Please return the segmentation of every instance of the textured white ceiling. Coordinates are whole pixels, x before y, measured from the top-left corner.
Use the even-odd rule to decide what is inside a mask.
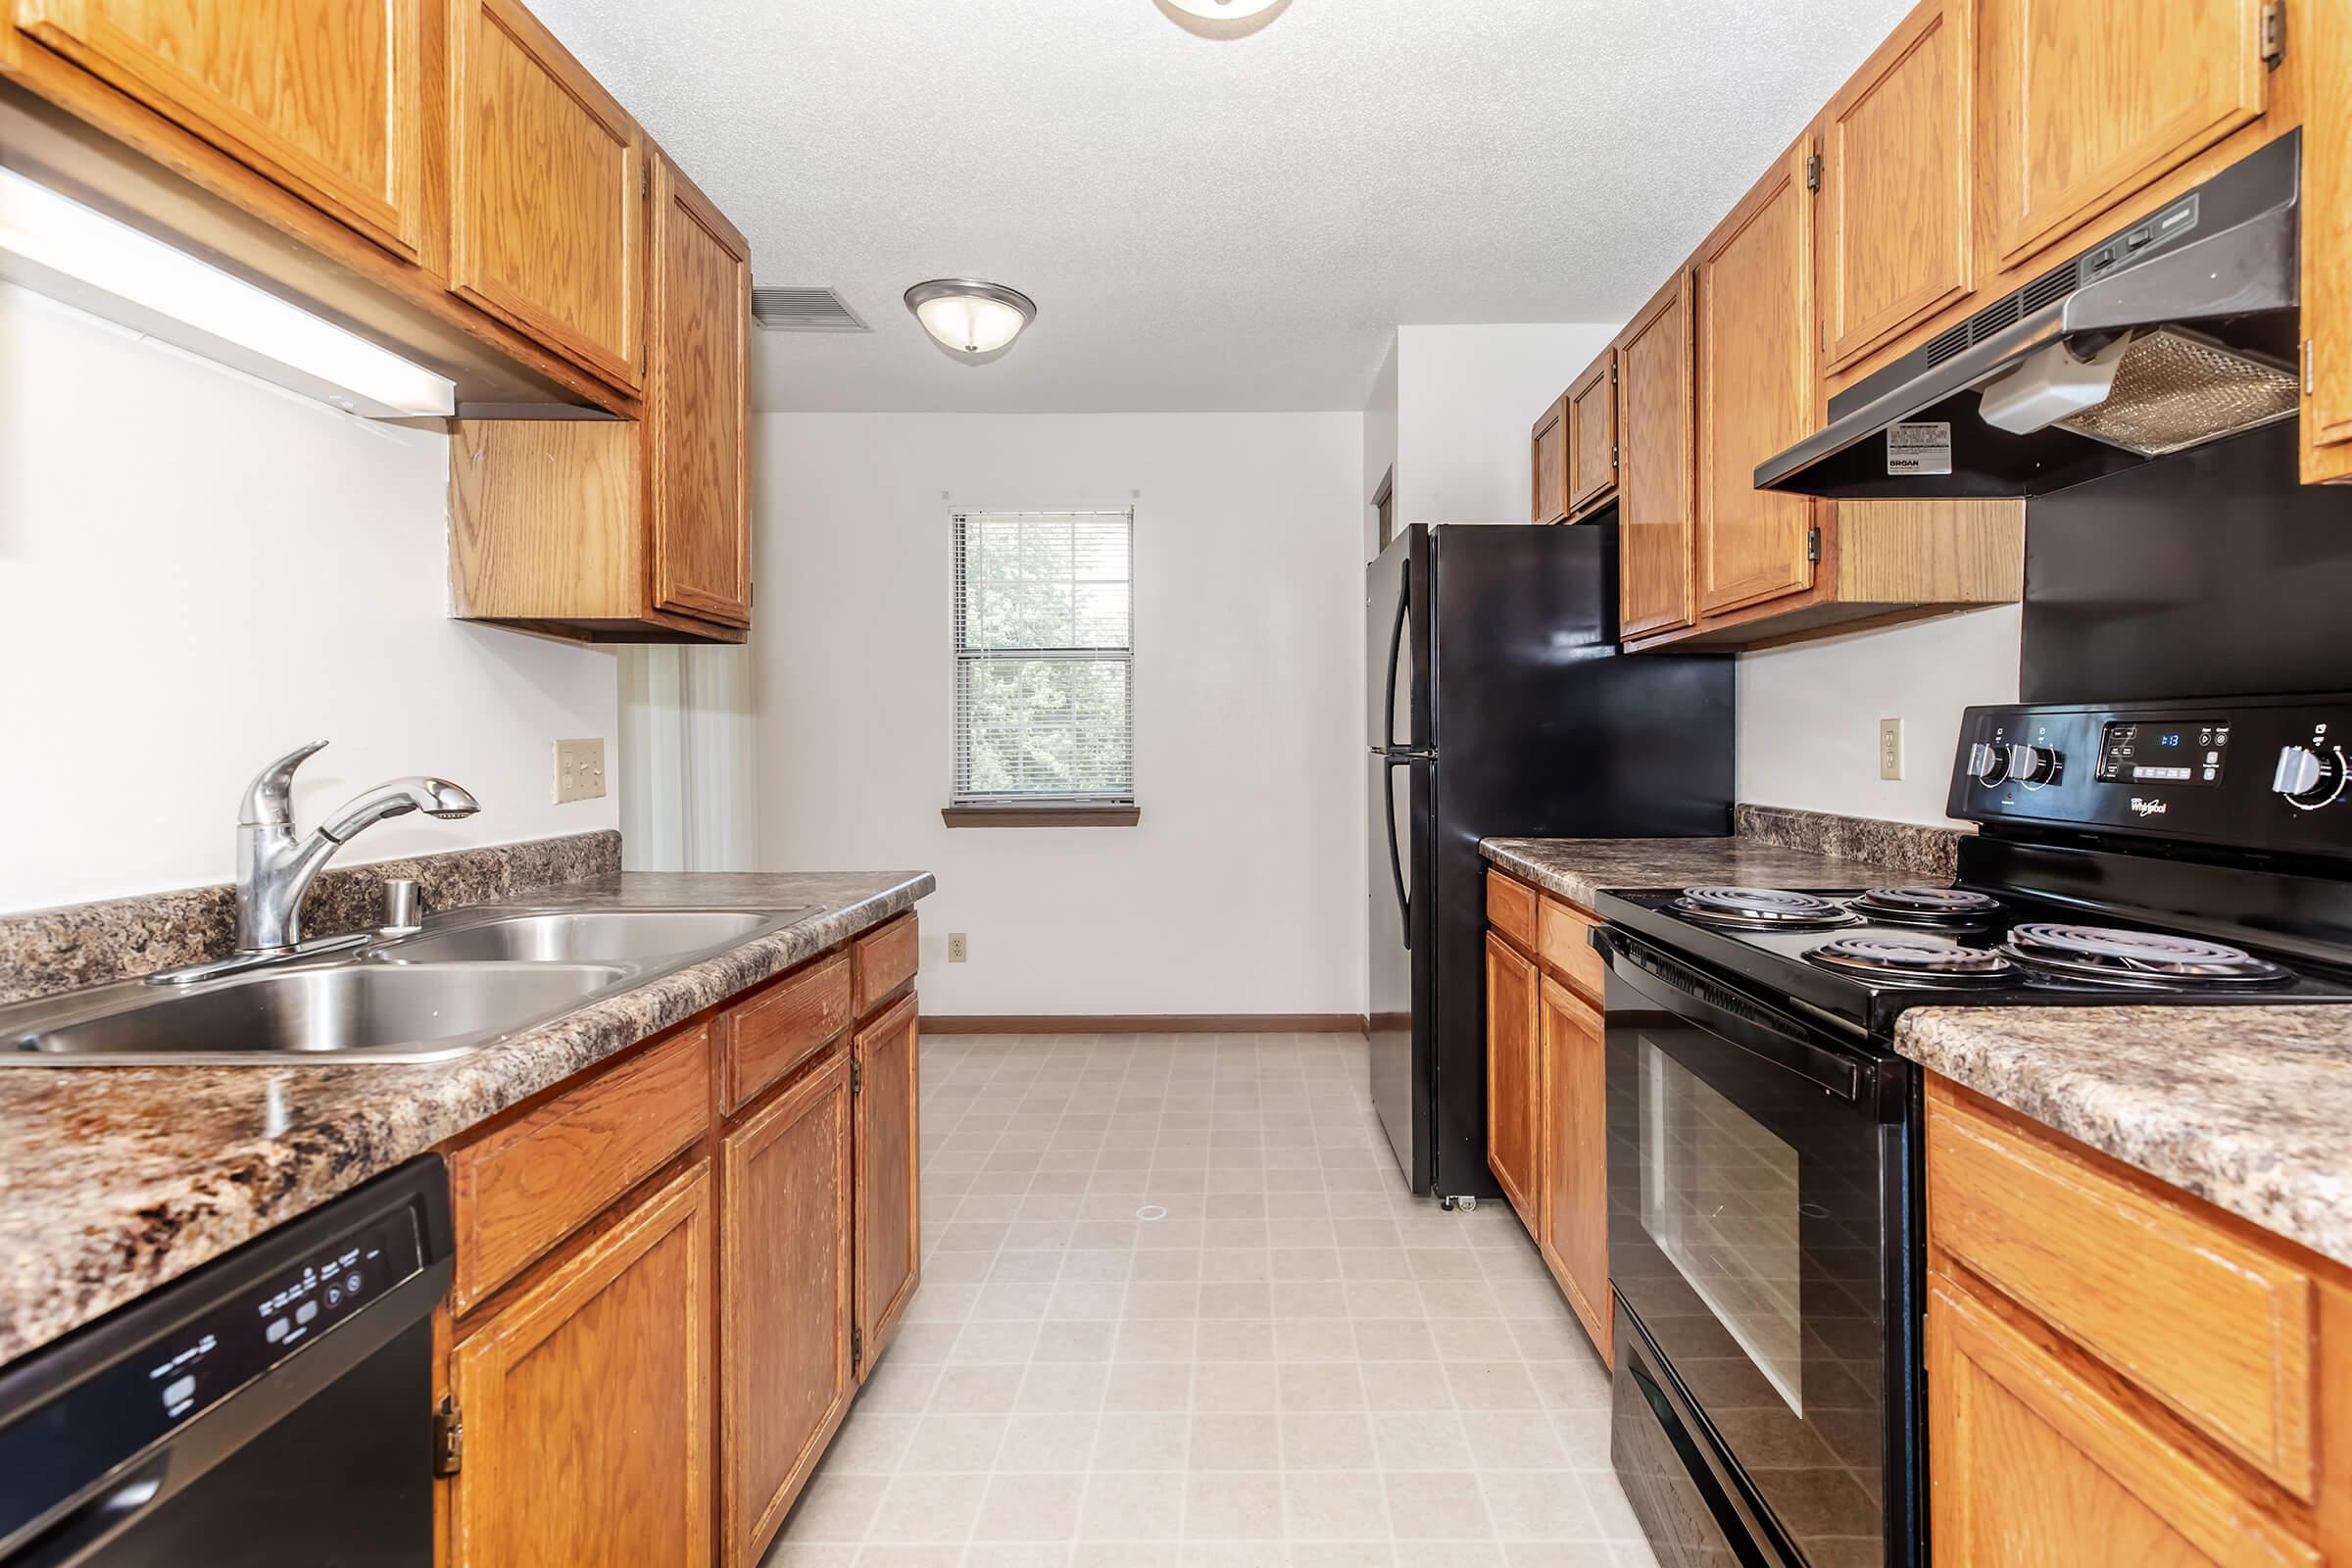
[[[1905,0],[1299,0],[1250,37],[1210,40],[1185,30],[1152,0],[534,0],[537,12],[750,235],[760,283],[835,286],[876,330],[870,335],[758,334],[757,405],[775,410],[1322,410],[1359,407],[1395,323],[1622,319],[1649,294],[1909,6]],[[1038,323],[997,363],[966,367],[934,349],[899,300],[910,283],[947,274],[981,275],[1027,291],[1040,305]]]

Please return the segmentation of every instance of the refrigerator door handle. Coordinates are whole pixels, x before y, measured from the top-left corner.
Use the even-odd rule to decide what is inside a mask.
[[[1402,873],[1392,781],[1395,769],[1424,760],[1419,758],[1391,756],[1384,759],[1382,790],[1386,814],[1389,860],[1399,913],[1404,948],[1409,951],[1412,947],[1410,907]]]
[[[1383,730],[1378,743],[1379,750],[1395,746],[1396,684],[1409,606],[1410,561],[1399,575],[1397,600],[1391,631],[1384,683],[1384,710]],[[1392,828],[1392,847],[1395,842]]]

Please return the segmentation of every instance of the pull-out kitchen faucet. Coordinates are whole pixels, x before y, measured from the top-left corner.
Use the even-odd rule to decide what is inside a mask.
[[[296,767],[327,743],[318,741],[290,753],[264,768],[247,789],[237,827],[236,944],[239,956],[282,953],[300,942],[300,906],[317,872],[339,848],[371,824],[416,810],[444,820],[467,817],[481,808],[473,796],[456,783],[427,775],[392,780],[354,798],[307,836],[296,838],[289,795]]]

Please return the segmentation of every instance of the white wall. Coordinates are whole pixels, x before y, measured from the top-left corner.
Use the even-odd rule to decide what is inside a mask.
[[[609,654],[446,619],[446,436],[367,422],[150,342],[14,286],[0,285],[0,722],[11,766],[0,767],[0,908],[24,908],[228,879],[239,793],[260,765],[311,739],[334,743],[304,766],[295,800],[301,822],[385,777],[430,770],[472,789],[485,808],[466,822],[400,819],[374,828],[343,854],[356,860],[613,826],[614,800],[552,806],[553,740],[614,734],[614,672]]]
[[[2021,611],[2009,606],[1740,656],[1738,672],[1738,796],[1742,802],[1936,824],[1946,821],[1944,807],[1962,709],[1973,704],[2012,703],[2018,699]],[[1876,738],[1881,717],[1900,717],[1904,724],[1904,777],[1897,782],[1880,779]]]
[[[1510,323],[1464,325],[1405,325],[1397,330],[1397,521],[1526,522],[1530,504],[1529,432],[1538,416],[1615,336],[1619,325],[1598,323]]]
[[[1360,1012],[1365,878],[1360,524],[1363,417],[1349,413],[1287,415],[760,415],[755,448],[761,621],[756,636],[763,865],[776,868],[921,867],[936,871],[939,892],[922,906],[922,989],[926,1010],[946,1014],[1039,1013]],[[945,829],[951,700],[951,508],[1120,508],[1137,507],[1135,724],[1139,828]],[[969,962],[946,963],[949,932],[968,932]]]
[[[1378,517],[1371,504],[1381,484],[1396,466],[1398,444],[1399,391],[1399,362],[1397,341],[1393,337],[1367,399],[1362,416],[1363,527],[1364,559],[1367,563],[1377,557],[1381,548]],[[1399,523],[1405,520],[1392,510],[1392,516]]]

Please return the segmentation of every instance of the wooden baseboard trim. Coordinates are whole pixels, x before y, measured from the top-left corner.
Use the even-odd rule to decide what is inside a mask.
[[[920,1027],[925,1034],[1047,1034],[1069,1033],[1132,1034],[1158,1033],[1363,1033],[1366,1029],[1365,1017],[1355,1014],[1007,1015],[958,1015],[923,1014]]]

